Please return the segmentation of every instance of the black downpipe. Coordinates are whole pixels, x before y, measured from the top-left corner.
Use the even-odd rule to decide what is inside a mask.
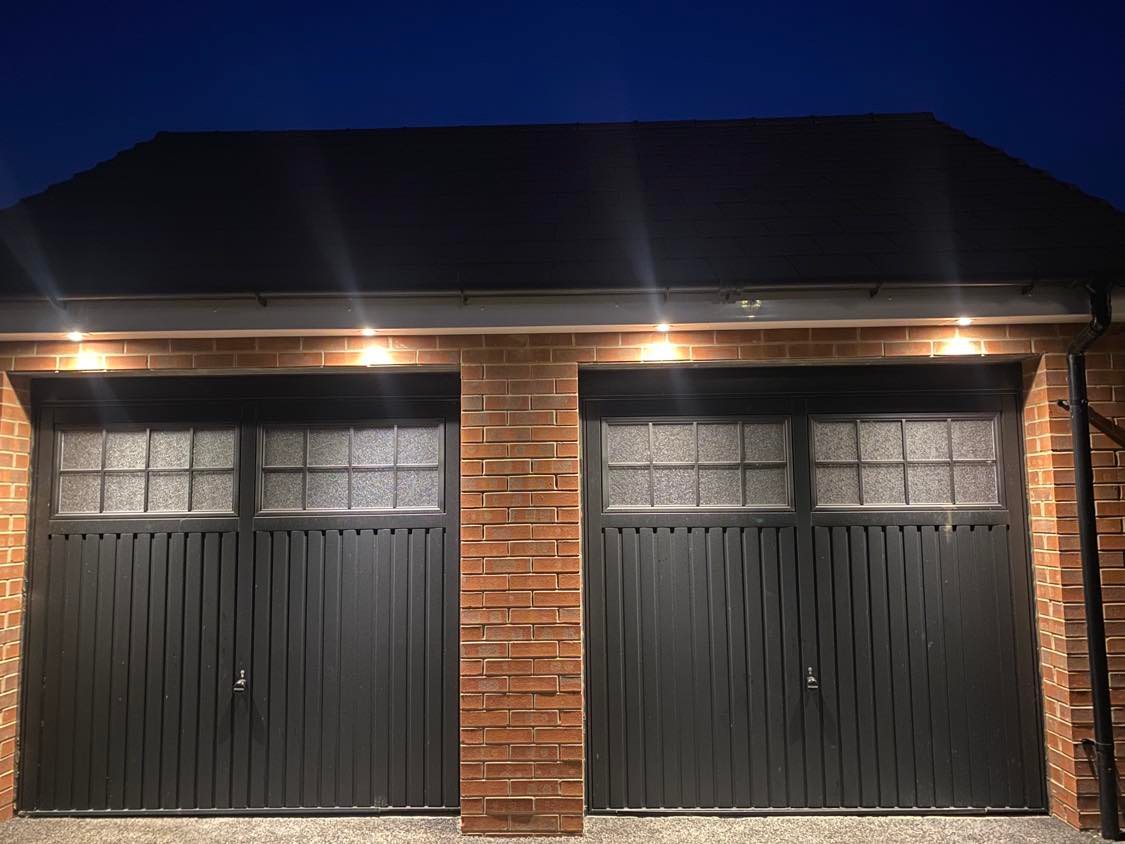
[[[1101,836],[1116,841],[1119,837],[1117,779],[1100,570],[1091,454],[1085,352],[1109,328],[1111,317],[1111,293],[1108,285],[1090,286],[1091,320],[1073,339],[1068,350],[1069,402],[1074,460],[1076,497],[1084,591],[1086,625],[1094,723],[1094,760],[1099,788],[1099,808]]]

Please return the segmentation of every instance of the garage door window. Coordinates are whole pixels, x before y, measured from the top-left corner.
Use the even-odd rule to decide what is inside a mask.
[[[95,429],[62,430],[59,435],[55,508],[57,515],[111,515],[211,513],[230,514],[234,512],[235,429],[230,427],[148,427],[124,426]]]
[[[441,460],[441,425],[421,425],[270,427],[264,430],[261,460],[260,509],[264,512],[440,510],[442,506]]]
[[[788,508],[791,503],[789,476],[789,427],[784,419],[678,419],[674,420],[625,420],[604,422],[604,494],[606,510],[637,509],[767,509]]]
[[[999,494],[995,420],[991,418],[875,417],[813,419],[813,446],[817,506],[921,507],[998,506]]]

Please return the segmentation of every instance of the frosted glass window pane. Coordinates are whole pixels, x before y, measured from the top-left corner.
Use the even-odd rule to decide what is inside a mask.
[[[440,505],[439,474],[438,469],[405,469],[397,471],[397,496],[396,507],[401,508],[412,508],[417,507],[436,508]]]
[[[992,420],[952,420],[952,431],[953,456],[955,460],[995,460],[995,444],[994,429]]]
[[[161,431],[153,430],[151,436],[149,462],[150,468],[160,469],[171,468],[186,468],[188,464],[188,459],[191,435],[189,430],[171,430]]]
[[[608,470],[607,499],[610,506],[647,506],[651,505],[650,494],[650,477],[648,468],[612,468]]]
[[[920,504],[931,503],[946,504],[952,502],[952,494],[949,465],[912,465],[908,467],[908,485],[911,504]]]
[[[439,440],[437,427],[400,427],[398,431],[398,454],[396,462],[400,465],[437,464],[439,457]]]
[[[106,433],[105,452],[105,468],[120,469],[144,469],[146,461],[147,435],[146,431],[110,431]]]
[[[227,469],[232,468],[234,464],[234,429],[213,429],[211,430],[196,430],[194,435],[193,468],[204,468]]]
[[[394,429],[389,427],[379,428],[355,429],[353,443],[353,465],[381,465],[390,466],[394,461]]]
[[[607,429],[607,459],[609,463],[641,463],[648,462],[650,458],[649,437],[648,425],[609,425]]]
[[[699,471],[700,504],[704,506],[737,506],[741,505],[740,476],[740,469],[734,468],[701,467]]]
[[[104,485],[104,497],[103,512],[144,512],[144,494],[145,476],[143,472],[129,473],[109,474],[105,476]]]
[[[348,509],[348,475],[346,471],[310,472],[308,476],[307,499],[306,509],[320,509],[343,510]]]
[[[60,464],[63,469],[100,469],[102,464],[102,433],[98,431],[69,431],[62,434],[62,452]]]
[[[839,505],[856,505],[860,504],[858,470],[853,466],[818,466],[815,471],[817,500],[818,504]]]
[[[995,464],[956,464],[953,470],[956,501],[959,504],[973,503],[982,504],[998,504],[998,490]]]
[[[785,448],[784,425],[780,423],[745,423],[743,427],[744,452],[745,460],[749,462],[760,462],[782,461],[786,459]]]
[[[101,482],[99,473],[82,473],[80,474],[64,474],[59,477],[59,497],[58,512],[67,514],[88,513],[97,513],[100,509]]]
[[[392,472],[375,470],[369,471],[356,470],[352,476],[352,509],[381,509],[393,507],[393,486],[394,478]]]
[[[193,472],[191,511],[207,511],[230,512],[233,508],[233,472],[211,472]]]
[[[815,454],[817,460],[828,461],[853,461],[857,459],[855,433],[855,424],[851,422],[815,422],[814,431]]]
[[[903,456],[902,434],[901,423],[897,421],[880,421],[868,422],[860,422],[860,441],[861,455],[864,460],[901,460]]]
[[[769,468],[747,468],[744,473],[744,484],[746,503],[753,506],[780,505],[788,505],[788,494],[786,484],[786,478],[787,470],[782,467],[771,467]]]
[[[308,466],[347,466],[349,458],[349,429],[310,429],[308,437]]]
[[[696,476],[694,468],[656,468],[654,472],[654,501],[657,506],[664,506],[671,505],[696,507]]]
[[[902,465],[864,465],[862,469],[863,485],[863,503],[868,505],[875,504],[905,504],[905,494],[904,473]]]
[[[905,421],[906,457],[910,460],[949,459],[948,427],[946,421]]]
[[[189,485],[187,472],[152,472],[149,477],[148,510],[152,512],[186,512],[188,508],[188,489]]]
[[[302,472],[275,472],[265,471],[263,475],[263,484],[262,499],[263,509],[274,510],[298,510],[303,508],[303,489],[304,477]]]
[[[700,462],[721,463],[737,463],[739,459],[738,425],[725,423],[715,424],[701,423],[698,427],[698,445]]]
[[[305,431],[300,429],[273,429],[265,430],[264,465],[271,466],[299,467],[304,465],[304,451]]]
[[[689,424],[656,424],[652,428],[653,458],[655,462],[694,462],[696,458],[695,451],[695,436],[693,426]]]

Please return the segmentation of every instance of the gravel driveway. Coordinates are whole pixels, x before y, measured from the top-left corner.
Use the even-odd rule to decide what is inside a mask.
[[[1076,832],[1060,822],[1046,817],[786,817],[726,818],[682,817],[660,818],[587,818],[586,842],[644,842],[650,844],[733,842],[780,844],[819,842],[855,842],[859,844],[949,842],[1004,842],[1008,844],[1095,844],[1095,836]],[[0,825],[0,843],[87,844],[233,844],[238,841],[253,844],[322,844],[429,842],[483,841],[459,837],[456,818],[385,817],[381,818],[320,817],[314,818],[139,818],[122,819],[20,818]],[[504,838],[503,843],[559,842],[558,838]]]

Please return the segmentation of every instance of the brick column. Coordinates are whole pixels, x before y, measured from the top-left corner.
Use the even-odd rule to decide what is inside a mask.
[[[583,766],[580,538],[577,384],[577,362],[552,360],[552,346],[573,346],[571,335],[517,335],[460,338],[462,387],[461,704],[461,828],[466,833],[581,833],[583,825]]]
[[[28,412],[29,400],[26,380],[11,377],[0,370],[0,819],[10,818],[14,812],[15,792],[14,788],[20,676],[20,665],[25,565],[27,558],[27,526],[31,429]]]
[[[1098,826],[1097,785],[1080,742],[1093,734],[1069,417],[1054,404],[1068,395],[1065,357],[1066,339],[1034,341],[1042,357],[1026,364],[1025,433],[1033,562],[1035,572],[1047,757],[1047,772],[1052,814],[1077,827],[1088,829]],[[1125,479],[1125,452],[1104,435],[1092,430],[1094,477],[1118,765],[1125,763],[1125,501],[1122,484]],[[1120,329],[1098,343],[1087,357],[1089,394],[1093,408],[1121,423],[1125,420],[1125,336]],[[1073,329],[1063,329],[1065,338]]]

